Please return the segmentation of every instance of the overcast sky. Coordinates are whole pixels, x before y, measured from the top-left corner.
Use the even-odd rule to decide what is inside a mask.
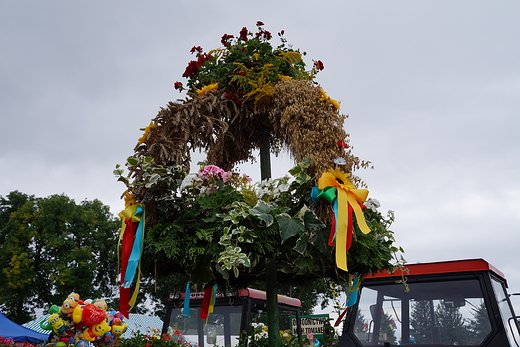
[[[172,87],[175,81],[186,81],[181,76],[191,56],[189,50],[196,45],[208,50],[219,47],[222,34],[237,34],[244,25],[254,32],[256,21],[263,21],[266,29],[274,33],[284,30],[288,42],[306,52],[307,65],[321,59],[326,67],[316,79],[330,96],[341,102],[341,112],[350,115],[345,125],[356,155],[373,162],[375,169],[357,173],[369,186],[370,196],[382,202],[381,211],[394,210],[397,219],[393,226],[398,244],[405,248],[405,257],[410,263],[482,257],[503,271],[508,279],[511,292],[520,292],[519,246],[520,212],[519,114],[520,106],[520,1],[457,0],[363,1],[332,0],[204,1],[173,0],[139,1],[72,1],[0,0],[0,109],[2,132],[0,139],[0,196],[16,190],[42,197],[62,193],[78,201],[99,199],[117,213],[124,207],[119,198],[125,187],[111,174],[116,164],[125,162],[148,123],[166,103],[182,96]],[[292,164],[287,154],[276,160],[274,177],[282,176]],[[241,170],[256,178],[260,175],[256,165]]]

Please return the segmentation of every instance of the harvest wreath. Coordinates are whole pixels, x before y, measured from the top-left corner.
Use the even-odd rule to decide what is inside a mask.
[[[237,37],[225,34],[221,39],[222,47],[206,52],[199,46],[191,48],[196,59],[189,63],[183,75],[188,81],[185,86],[178,81],[174,88],[188,92],[186,99],[168,103],[148,125],[134,150],[135,154],[127,159],[128,176],[118,164],[115,173],[127,187],[124,196],[128,209],[138,204],[146,213],[146,230],[144,234],[142,268],[145,274],[180,284],[190,281],[199,289],[218,282],[220,289],[244,287],[261,278],[268,260],[275,259],[279,276],[294,283],[312,278],[327,278],[333,286],[352,287],[353,277],[385,269],[394,270],[396,263],[395,253],[402,250],[394,244],[393,232],[389,230],[394,214],[383,215],[377,210],[378,202],[368,199],[368,190],[356,188],[365,184],[352,174],[355,170],[369,167],[370,163],[356,158],[348,144],[349,138],[343,127],[346,116],[339,113],[339,103],[328,96],[313,79],[324,66],[318,59],[308,71],[302,58],[305,54],[287,44],[283,31],[277,33],[282,43],[275,48],[271,44],[272,34],[263,28],[263,22],[257,22],[256,34],[243,27]],[[297,163],[288,176],[254,183],[246,176],[232,171],[236,164],[255,160],[253,150],[258,149],[261,136],[269,136],[271,151],[276,154],[286,147]],[[207,152],[207,156],[198,173],[189,175],[191,153],[196,150]]]

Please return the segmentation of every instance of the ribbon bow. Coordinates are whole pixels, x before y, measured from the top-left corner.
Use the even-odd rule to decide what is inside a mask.
[[[346,254],[350,246],[352,239],[353,224],[352,213],[356,216],[357,225],[365,235],[371,231],[366,222],[360,204],[367,200],[368,194],[368,190],[364,189],[356,189],[352,182],[348,178],[349,174],[336,170],[332,170],[322,174],[318,181],[318,187],[315,187],[311,195],[314,199],[322,198],[329,202],[333,205],[333,223],[331,229],[331,235],[329,239],[329,244],[333,245],[332,240],[335,239],[335,254],[337,267],[348,272]]]

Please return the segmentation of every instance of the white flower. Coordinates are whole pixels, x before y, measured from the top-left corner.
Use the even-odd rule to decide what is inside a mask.
[[[346,161],[345,158],[341,157],[337,157],[339,158],[334,159],[334,163],[338,165],[346,165]]]
[[[198,174],[194,173],[190,174],[188,174],[183,180],[180,187],[180,190],[183,190],[187,188],[187,187],[191,187],[195,185],[196,182],[200,181]]]
[[[371,210],[375,212],[377,212],[377,208],[381,207],[380,206],[380,202],[376,199],[369,199],[364,205]]]
[[[285,184],[280,184],[277,188],[278,191],[281,192],[287,192],[289,190],[290,186],[291,185],[287,184],[283,183]]]

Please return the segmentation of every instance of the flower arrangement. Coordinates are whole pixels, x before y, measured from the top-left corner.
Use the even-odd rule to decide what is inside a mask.
[[[252,323],[252,330],[250,336],[246,338],[248,347],[269,347],[268,336],[268,326],[263,323]],[[299,343],[298,338],[292,334],[291,330],[285,330],[279,331],[280,341],[280,347],[295,347],[304,346],[303,343]],[[245,341],[242,340],[238,347],[246,345]]]
[[[197,347],[193,343],[189,341],[184,338],[179,330],[174,330],[166,334],[160,335],[156,333],[148,334],[143,334],[139,333],[134,335],[134,337],[130,338],[121,339],[117,344],[118,347]]]
[[[331,325],[326,326],[328,334],[320,339],[318,339],[311,333],[308,334],[300,339],[293,334],[291,330],[287,330],[279,331],[280,341],[280,347],[318,347],[320,346],[325,347],[337,345],[338,339]],[[268,327],[265,323],[251,323],[252,330],[249,336],[244,339],[241,339],[240,344],[236,347],[242,347],[246,345],[249,347],[269,347],[268,336]]]
[[[277,33],[282,43],[276,47],[271,46],[272,33],[263,28],[264,23],[260,21],[256,22],[257,32],[253,33],[243,26],[238,36],[224,34],[220,40],[223,47],[204,52],[201,46],[194,46],[191,51],[197,58],[188,63],[183,76],[188,79],[186,87],[180,82],[175,82],[174,87],[180,91],[186,90],[190,93],[201,96],[220,87],[225,89],[225,97],[239,105],[250,100],[256,103],[266,102],[273,94],[274,90],[273,86],[279,81],[292,79],[303,80],[312,80],[318,72],[324,69],[324,63],[318,60],[309,71],[304,70],[306,66],[301,55],[307,54],[291,48],[284,36],[284,30]],[[339,104],[334,100],[329,98],[320,87],[317,91],[322,94],[322,99],[339,108]]]
[[[7,337],[0,336],[0,346],[19,347],[37,347],[44,344],[34,344],[27,342],[15,342],[13,338],[11,337]]]

